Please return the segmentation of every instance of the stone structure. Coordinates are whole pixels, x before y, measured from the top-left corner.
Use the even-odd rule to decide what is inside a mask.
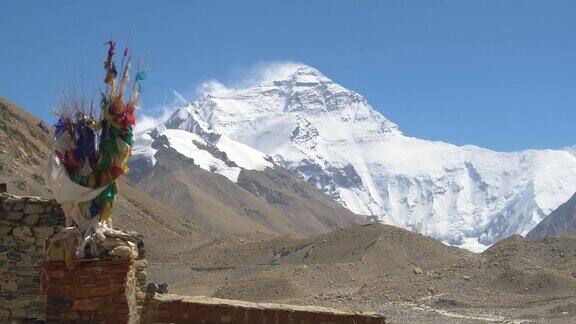
[[[64,232],[57,238],[53,239],[46,243],[43,265],[42,288],[47,297],[45,318],[48,323],[138,323],[141,311],[146,299],[147,261],[138,259],[140,255],[144,255],[143,244],[136,233],[129,234],[118,230],[109,230],[103,231],[97,227],[89,236],[82,238],[72,231]],[[83,240],[93,240],[99,236],[98,242],[92,241],[93,246],[84,250],[90,250],[91,254],[82,259],[76,259],[79,242]],[[140,244],[140,253],[135,251]]]
[[[138,306],[137,295],[142,296],[140,303],[144,301],[143,295],[135,293],[146,283],[141,283],[137,278],[135,260],[128,258],[75,260],[70,265],[63,262],[52,262],[44,264],[45,291],[47,295],[46,318],[47,323],[84,322],[111,323],[138,323],[140,310]]]
[[[197,296],[157,295],[149,300],[146,318],[146,323],[202,323],[211,324],[230,323],[247,324],[251,323],[302,324],[314,324],[318,323],[331,324],[385,324],[385,319],[382,315],[367,313],[357,313],[320,307],[254,303]]]
[[[0,193],[0,322],[11,320],[43,319],[45,300],[40,291],[40,283],[44,240],[63,227],[65,217],[56,201],[34,197],[21,197]]]

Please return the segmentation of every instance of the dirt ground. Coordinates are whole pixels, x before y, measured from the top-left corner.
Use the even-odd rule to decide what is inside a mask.
[[[247,235],[219,238],[178,256],[181,261],[168,264],[153,263],[150,275],[152,281],[167,282],[171,293],[194,295],[202,295],[241,300],[327,306],[331,307],[378,312],[386,315],[391,323],[422,322],[453,322],[458,323],[495,322],[522,322],[563,323],[576,322],[576,236],[570,236],[529,241],[519,236],[513,236],[497,244],[481,254],[450,247],[425,236],[387,225],[364,225],[303,239],[287,237],[274,238],[263,235]]]

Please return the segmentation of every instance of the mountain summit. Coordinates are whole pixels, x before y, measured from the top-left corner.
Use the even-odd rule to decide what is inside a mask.
[[[478,250],[512,234],[526,234],[548,214],[569,198],[576,190],[576,157],[565,151],[545,150],[531,150],[509,153],[496,152],[469,145],[461,147],[441,142],[435,142],[405,136],[396,125],[377,111],[360,95],[337,84],[312,67],[300,66],[281,76],[244,89],[236,89],[211,93],[178,109],[161,128],[182,130],[213,143],[223,136],[230,143],[239,143],[270,157],[277,164],[294,172],[355,213],[378,216],[383,222],[430,235],[447,243]]]

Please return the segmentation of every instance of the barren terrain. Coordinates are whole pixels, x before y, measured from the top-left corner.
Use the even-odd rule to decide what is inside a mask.
[[[199,295],[254,301],[318,305],[384,313],[393,322],[433,321],[468,322],[500,321],[569,322],[576,320],[576,236],[569,236],[529,241],[519,236],[514,236],[502,241],[481,254],[447,246],[428,237],[391,226],[379,225],[354,226],[334,232],[302,239],[288,237],[272,238],[265,235],[247,235],[219,238],[181,255],[172,264],[153,264],[152,279],[168,283],[172,293]]]
[[[576,323],[576,235],[530,241],[518,236],[512,236],[496,244],[481,254],[447,246],[431,238],[392,226],[382,225],[358,225],[315,236],[279,236],[269,233],[258,233],[218,236],[215,232],[194,222],[182,212],[176,212],[130,183],[122,182],[114,220],[117,227],[138,231],[143,235],[151,268],[148,278],[157,283],[167,282],[171,293],[212,296],[244,300],[327,306],[384,313],[392,323],[419,322],[484,322],[489,321],[559,323]],[[51,196],[45,185],[45,177],[51,134],[44,134],[36,124],[39,120],[0,97],[0,161],[0,182],[7,182],[10,194]]]

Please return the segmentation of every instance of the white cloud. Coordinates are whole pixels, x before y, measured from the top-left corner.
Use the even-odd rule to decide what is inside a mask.
[[[185,99],[183,95],[178,92],[174,90],[173,89],[174,100],[173,104],[185,104],[189,101],[186,99]]]
[[[232,91],[233,90],[232,88],[228,88],[223,84],[218,81],[214,80],[210,80],[202,83],[198,86],[197,91],[199,95],[205,95],[209,94],[214,95],[221,95],[226,94]]]
[[[241,82],[240,86],[248,87],[263,83],[272,82],[270,81],[286,79],[299,68],[305,66],[305,64],[297,62],[285,61],[287,62],[261,62],[253,65],[249,69],[253,73],[249,73],[247,78]]]
[[[188,102],[179,92],[173,91],[173,101],[169,104],[164,106],[158,107],[150,111],[144,112],[141,110],[138,111],[137,121],[136,125],[134,129],[134,134],[140,133],[155,127],[161,124],[167,120],[177,108],[182,106]]]
[[[196,88],[196,93],[190,97],[202,96],[210,94],[217,96],[226,94],[239,89],[243,89],[277,80],[286,79],[299,68],[305,66],[304,63],[289,61],[269,61],[267,62],[260,62],[246,67],[238,66],[231,71],[231,80],[225,84],[216,80],[210,80],[203,82]],[[138,113],[138,118],[134,133],[137,134],[155,127],[166,121],[176,109],[185,105],[190,102],[189,97],[173,90],[173,97],[172,102],[166,105],[152,109],[148,109],[145,113],[141,109]]]
[[[239,67],[235,68],[233,80],[226,85],[220,81],[214,80],[209,80],[202,83],[196,89],[198,95],[223,95],[239,89],[243,89],[270,82],[287,78],[299,68],[305,66],[304,63],[289,61],[272,61],[268,62],[260,62],[247,67]]]

